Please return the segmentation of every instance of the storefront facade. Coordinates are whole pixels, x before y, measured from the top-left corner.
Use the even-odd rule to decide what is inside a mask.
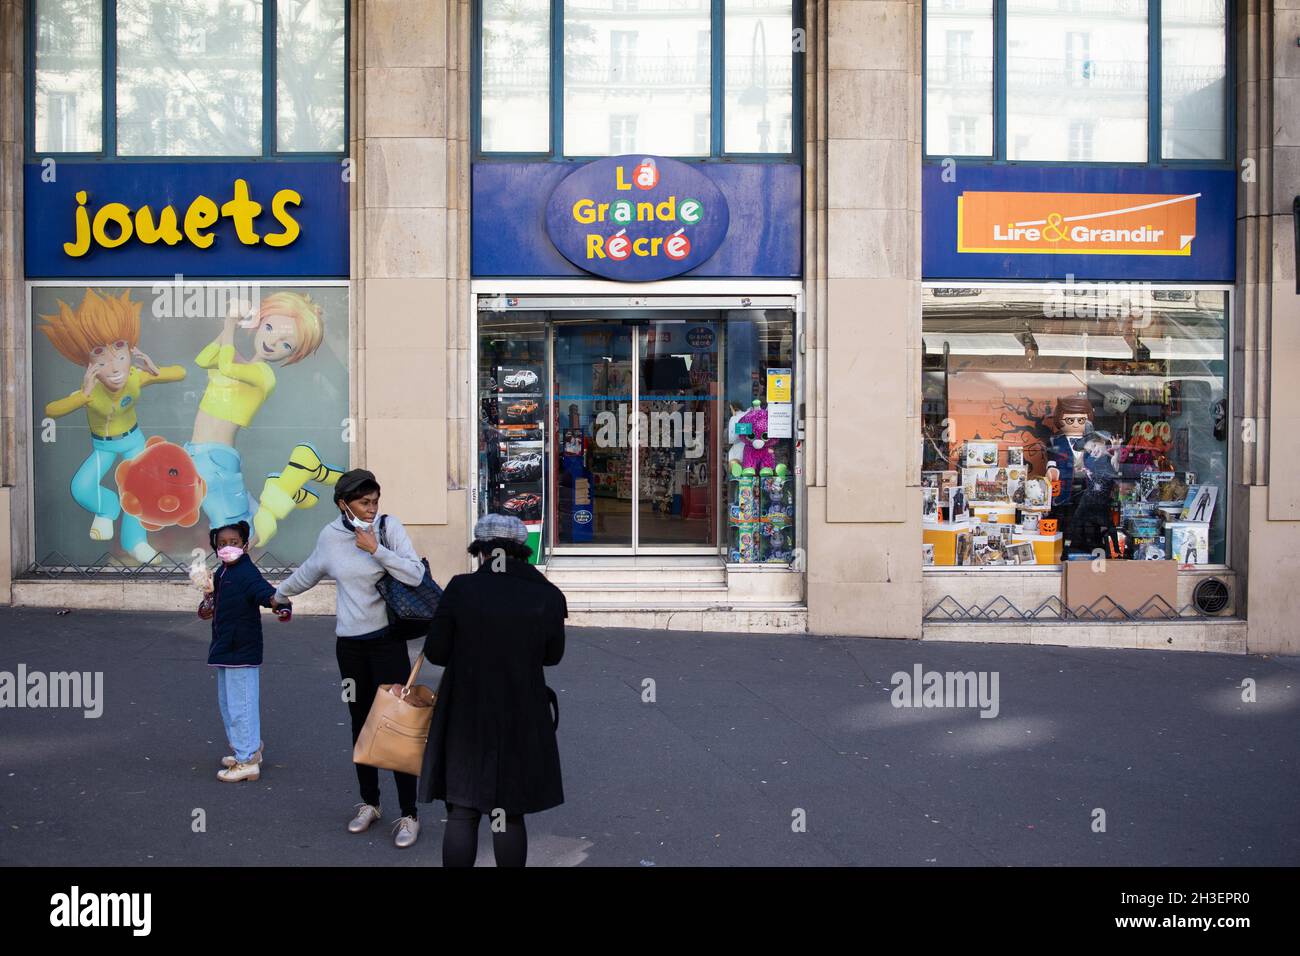
[[[1255,4],[961,2],[618,0],[192,4],[31,0],[4,5],[4,142],[4,438],[5,596],[17,604],[188,607],[183,574],[218,511],[263,516],[266,567],[296,564],[328,514],[331,468],[369,466],[440,579],[465,569],[472,522],[488,509],[518,514],[530,528],[537,562],[568,593],[574,623],[1231,650],[1295,650],[1296,591],[1286,555],[1300,539],[1300,461],[1272,433],[1300,415],[1288,374],[1297,306],[1291,213],[1300,130],[1274,110],[1299,72],[1286,10]],[[152,378],[131,409],[96,418],[76,396],[91,375],[71,331],[119,322],[139,330],[98,344]],[[128,463],[171,456],[193,490],[165,515],[138,505]],[[253,406],[222,408],[221,337],[272,373]],[[193,77],[189,95],[158,83],[179,69]],[[226,333],[229,300],[247,300],[248,308]]]

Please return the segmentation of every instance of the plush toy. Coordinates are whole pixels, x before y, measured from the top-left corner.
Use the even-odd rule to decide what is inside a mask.
[[[741,415],[737,422],[738,426],[748,425],[748,429],[736,428],[737,436],[744,444],[741,462],[731,461],[731,473],[738,478],[741,474],[786,475],[787,465],[776,463],[772,442],[768,435],[768,413],[759,399],[755,399],[750,410]]]
[[[197,523],[207,489],[192,460],[183,448],[156,435],[150,437],[140,455],[119,464],[115,472],[122,510],[138,519],[145,530],[154,531],[170,526],[190,527]]]

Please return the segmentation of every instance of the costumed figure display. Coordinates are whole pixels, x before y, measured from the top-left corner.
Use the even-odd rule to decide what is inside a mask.
[[[94,515],[89,533],[91,540],[106,541],[114,537],[114,524],[121,515],[121,546],[143,565],[153,562],[159,554],[148,542],[146,528],[129,507],[123,516],[123,503],[117,494],[100,483],[119,457],[127,463],[146,449],[146,441],[138,426],[136,407],[142,388],[154,384],[181,381],[186,371],[179,365],[159,367],[139,348],[141,303],[131,302],[129,290],[119,297],[102,296],[88,289],[77,311],[59,299],[59,315],[41,317],[45,324],[39,328],[63,357],[85,370],[81,388],[64,398],[47,403],[44,414],[55,419],[85,407],[91,439],[92,452],[71,480],[71,493],[77,504]]]
[[[1084,467],[1084,443],[1086,435],[1092,430],[1093,410],[1091,402],[1084,395],[1060,396],[1053,410],[1057,431],[1051,440],[1047,452],[1046,476],[1051,484],[1052,498],[1052,516],[1068,526],[1073,503],[1084,489],[1086,478]]]
[[[1092,553],[1106,542],[1113,529],[1110,504],[1116,483],[1121,476],[1115,462],[1119,449],[1112,444],[1111,435],[1098,431],[1090,434],[1084,441],[1083,460],[1083,487],[1077,498],[1067,531],[1072,547],[1076,550]]]

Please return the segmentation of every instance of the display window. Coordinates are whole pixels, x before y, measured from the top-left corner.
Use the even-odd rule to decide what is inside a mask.
[[[176,570],[208,556],[208,530],[246,520],[252,529],[251,554],[266,569],[296,565],[310,553],[321,527],[334,516],[329,488],[347,466],[354,433],[349,417],[348,292],[346,282],[284,281],[273,283],[34,283],[30,286],[32,449],[35,564],[37,569]]]
[[[794,428],[794,319],[791,310],[631,309],[479,312],[477,401],[479,418],[477,515],[492,511],[518,515],[528,527],[536,561],[557,554],[711,553],[735,563],[790,563],[795,551],[796,507]]]
[[[1071,283],[1033,286],[928,286],[923,292],[923,443],[922,486],[923,564],[938,566],[1055,566],[1065,561],[1097,558],[1177,561],[1179,565],[1225,564],[1228,523],[1228,291],[1221,288]]]

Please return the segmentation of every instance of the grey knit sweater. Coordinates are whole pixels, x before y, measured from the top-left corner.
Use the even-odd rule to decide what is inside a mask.
[[[337,607],[336,636],[349,637],[371,633],[388,625],[386,606],[375,586],[386,571],[398,580],[411,585],[418,584],[423,576],[424,568],[402,524],[392,515],[387,516],[383,537],[389,547],[380,544],[373,555],[358,547],[354,533],[344,528],[341,515],[321,530],[315,549],[303,564],[276,589],[276,597],[290,598],[311,588],[325,578],[332,578],[337,584]],[[378,536],[378,519],[373,528]]]

